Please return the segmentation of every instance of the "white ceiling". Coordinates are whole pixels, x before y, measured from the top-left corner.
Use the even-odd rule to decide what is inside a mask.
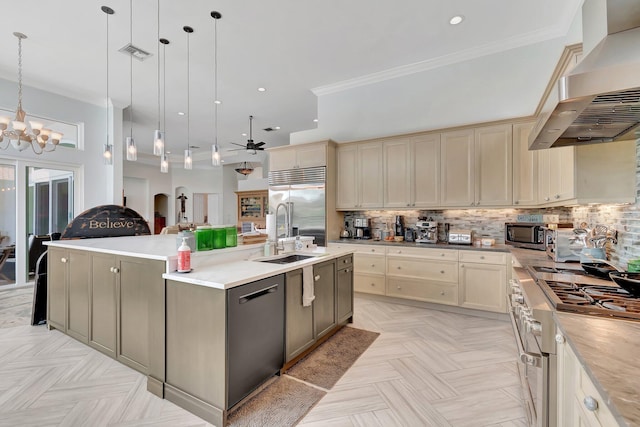
[[[342,142],[386,134],[442,127],[459,121],[483,119],[483,114],[459,116],[454,121],[434,114],[431,121],[414,120],[407,112],[388,103],[401,96],[414,98],[411,105],[441,105],[455,113],[456,106],[441,98],[444,79],[432,88],[416,77],[428,70],[447,70],[454,65],[470,74],[493,72],[482,59],[501,53],[499,68],[503,70],[531,61],[524,72],[532,84],[520,83],[521,91],[533,91],[528,97],[512,96],[510,105],[501,104],[497,116],[513,117],[523,111],[533,113],[558,53],[552,50],[550,60],[536,61],[532,57],[551,46],[543,42],[563,38],[584,0],[402,0],[391,2],[379,0],[252,1],[160,0],[160,36],[171,40],[166,49],[167,77],[166,108],[168,149],[179,153],[186,147],[187,119],[176,114],[187,109],[187,37],[182,26],[189,25],[195,30],[190,39],[190,144],[200,146],[202,155],[210,148],[213,131],[213,87],[214,21],[209,15],[214,9],[224,15],[218,23],[218,97],[223,102],[218,111],[219,138],[224,150],[232,148],[231,142],[245,144],[249,115],[254,115],[253,140],[266,142],[266,148],[286,144],[294,132],[293,142],[326,136]],[[0,34],[0,77],[17,80],[17,39],[11,34],[16,30],[29,36],[23,43],[24,84],[97,104],[105,105],[106,15],[99,9],[103,4],[116,10],[109,19],[110,71],[110,95],[121,108],[129,105],[129,58],[117,51],[130,40],[129,0],[71,0],[57,1],[25,0],[4,3],[2,10],[3,28]],[[157,0],[134,0],[132,44],[154,54],[144,62],[133,60],[133,132],[141,152],[151,152],[151,137],[157,121]],[[364,110],[373,102],[386,106],[381,113],[394,126],[387,126],[376,117],[352,116],[372,125],[362,127],[346,112]],[[462,13],[465,22],[455,27],[448,24],[449,17]],[[539,46],[534,55],[512,54],[529,46]],[[468,96],[474,98],[474,81],[460,89]],[[490,100],[491,92],[477,86],[478,95]],[[15,100],[2,99],[0,106],[15,108]],[[483,102],[473,102],[474,111],[482,114]],[[280,125],[280,130],[268,133],[261,129]],[[29,99],[24,99],[24,107],[29,113]],[[268,89],[262,94],[256,90],[261,86]],[[320,113],[320,123],[312,122]]]

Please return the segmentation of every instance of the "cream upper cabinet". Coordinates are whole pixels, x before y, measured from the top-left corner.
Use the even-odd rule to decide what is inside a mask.
[[[512,128],[509,124],[443,133],[441,147],[441,170],[442,206],[452,207],[483,206],[510,206],[512,202]]]
[[[506,124],[479,128],[475,129],[475,195],[474,206],[511,206],[513,201],[512,188],[513,179],[512,174],[512,124]]]
[[[336,208],[341,209],[352,209],[379,208],[383,206],[383,177],[381,172],[383,168],[383,147],[381,142],[344,145],[337,146],[338,184],[336,198]]]
[[[461,207],[472,206],[475,200],[474,177],[475,176],[474,129],[466,130],[442,133],[441,136],[441,205],[448,207]]]
[[[539,150],[538,155],[539,174],[538,177],[538,197],[540,203],[545,204],[563,201],[575,198],[575,147],[561,147],[543,150]]]
[[[440,134],[432,134],[423,136],[385,142],[383,147],[384,153],[384,207],[406,208],[411,207],[433,207],[439,205],[440,183]]]
[[[534,206],[538,204],[538,151],[528,149],[528,139],[535,122],[519,123],[513,125],[513,205],[518,206]]]
[[[269,163],[270,171],[286,170],[291,169],[315,167],[327,165],[327,142],[314,143],[304,144],[282,147],[277,147],[269,150]]]

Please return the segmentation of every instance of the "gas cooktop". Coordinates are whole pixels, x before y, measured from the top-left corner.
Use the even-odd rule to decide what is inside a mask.
[[[551,268],[552,272],[546,267],[529,267],[536,277],[536,281],[556,310],[640,321],[640,298],[635,297],[616,285],[605,280],[595,279],[580,270],[559,270]],[[556,277],[563,277],[563,279],[556,279]],[[563,276],[555,276],[563,273]]]

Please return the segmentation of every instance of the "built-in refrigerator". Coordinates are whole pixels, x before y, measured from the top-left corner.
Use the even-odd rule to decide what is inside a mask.
[[[269,172],[269,213],[275,214],[276,224],[276,233],[278,238],[297,235],[314,237],[314,243],[320,246],[326,246],[328,240],[327,236],[326,193],[326,167],[313,167],[315,168],[295,169]]]

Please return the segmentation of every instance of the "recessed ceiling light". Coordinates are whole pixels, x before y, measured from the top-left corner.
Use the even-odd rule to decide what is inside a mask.
[[[280,130],[280,126],[275,126],[274,129],[279,130]]]
[[[265,92],[266,90],[267,89],[263,87],[259,87],[257,90],[260,92]]]
[[[247,133],[242,133],[241,136],[246,137],[247,135]]]
[[[216,104],[220,104],[223,103],[219,100],[215,100],[214,103]]]
[[[318,121],[317,117],[316,119],[313,119],[313,122],[317,123]]]
[[[180,111],[177,113],[179,116],[183,116],[186,114],[184,112]]]
[[[449,21],[450,24],[453,25],[457,25],[461,23],[464,19],[465,18],[461,15],[454,15]]]

